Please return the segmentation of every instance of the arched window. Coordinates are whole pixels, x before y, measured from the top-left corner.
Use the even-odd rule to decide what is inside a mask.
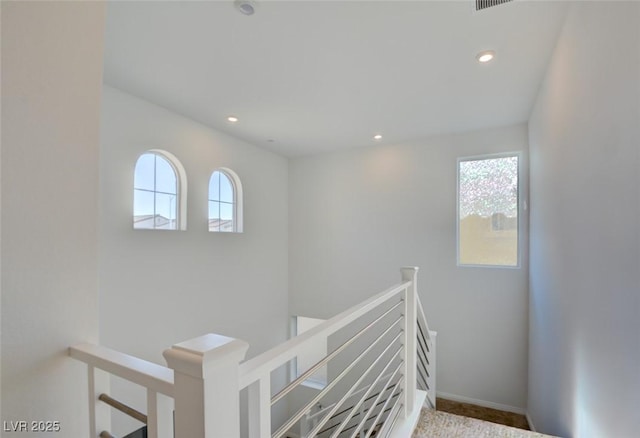
[[[211,176],[209,183],[209,194],[208,198],[209,220],[209,232],[242,232],[242,189],[240,181],[237,175],[229,169],[225,169],[221,168],[214,171]]]
[[[172,230],[185,229],[186,221],[183,214],[185,210],[182,193],[186,188],[186,181],[184,177],[184,171],[178,160],[172,155],[164,151],[150,150],[141,155],[136,162],[134,180],[134,194],[133,221],[134,229],[157,229]]]

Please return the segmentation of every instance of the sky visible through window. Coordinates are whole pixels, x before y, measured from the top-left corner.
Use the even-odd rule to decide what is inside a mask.
[[[210,179],[209,186],[209,231],[234,231],[234,218],[235,200],[233,184],[227,175],[220,171],[214,171]]]
[[[134,228],[154,228],[177,229],[177,177],[174,169],[167,159],[155,153],[146,153],[141,155],[136,164],[134,179]]]

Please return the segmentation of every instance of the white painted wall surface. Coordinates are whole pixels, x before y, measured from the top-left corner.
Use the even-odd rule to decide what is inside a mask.
[[[438,331],[438,389],[444,393],[522,410],[526,404],[527,366],[527,261],[526,238],[521,269],[456,267],[456,161],[458,157],[521,150],[526,162],[527,140],[526,125],[438,137],[410,143],[351,150],[290,160],[289,172],[289,201],[290,211],[289,258],[290,310],[292,314],[326,319],[399,281],[399,267],[404,266],[419,266],[419,291],[431,329]],[[523,231],[527,231],[526,216],[522,214]]]
[[[87,387],[86,366],[67,357],[67,346],[81,342],[96,342],[98,334],[98,171],[100,98],[102,77],[102,52],[105,12],[104,4],[93,2],[2,2],[2,373],[2,421],[52,420],[60,422],[61,433],[33,432],[29,423],[29,433],[5,433],[22,437],[49,436],[82,437],[88,434]]]
[[[250,343],[249,358],[285,340],[288,333],[288,236],[287,159],[215,131],[193,121],[105,85],[103,102],[100,168],[101,172],[100,291],[101,344],[164,365],[162,351],[175,343],[211,332],[245,340]],[[185,168],[188,180],[187,231],[169,231],[133,230],[132,215],[134,166],[138,156],[148,149],[163,149],[175,155]],[[208,233],[207,194],[210,175],[218,167],[228,167],[240,176],[244,194],[244,233]]]
[[[578,2],[572,8],[560,38],[530,121],[531,193],[530,370],[528,408],[535,427],[541,431],[567,437],[637,437],[640,429],[640,250],[638,220],[640,213],[640,4],[636,2]]]

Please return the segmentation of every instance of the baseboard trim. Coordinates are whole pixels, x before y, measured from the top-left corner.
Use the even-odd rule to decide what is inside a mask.
[[[531,417],[530,417],[529,413],[526,413],[526,417],[530,430],[534,432],[538,432],[537,431]]]
[[[440,398],[457,402],[463,403],[467,403],[489,408],[495,409],[503,411],[510,412],[522,415],[528,415],[525,409],[512,406],[476,399],[438,391],[435,395]]]

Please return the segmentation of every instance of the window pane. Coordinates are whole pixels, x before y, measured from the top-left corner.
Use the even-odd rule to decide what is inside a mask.
[[[220,203],[220,215],[221,219],[226,220],[232,220],[233,218],[233,204],[224,203]]]
[[[210,179],[209,186],[209,199],[215,201],[221,200],[219,195],[220,189],[220,172],[214,171]]]
[[[154,190],[154,167],[155,155],[150,153],[146,153],[141,155],[136,163],[134,179],[134,188],[152,190]]]
[[[209,201],[209,231],[221,231],[219,226],[220,222],[220,206],[219,202]]]
[[[175,171],[169,162],[161,156],[156,156],[156,191],[173,194],[177,194],[177,179]]]
[[[143,229],[154,228],[154,193],[135,189],[134,192],[134,204],[133,208],[134,212],[134,229]]]
[[[171,195],[160,193],[155,193],[156,205],[156,209],[155,228],[160,229],[177,229],[176,222],[177,215],[176,200],[176,195]]]
[[[232,232],[234,231],[233,216],[233,204],[224,203],[220,203],[220,231]]]
[[[234,203],[233,188],[232,183],[226,175],[220,172],[220,200],[225,202]]]
[[[464,161],[459,162],[459,264],[514,266],[518,266],[518,156]]]

